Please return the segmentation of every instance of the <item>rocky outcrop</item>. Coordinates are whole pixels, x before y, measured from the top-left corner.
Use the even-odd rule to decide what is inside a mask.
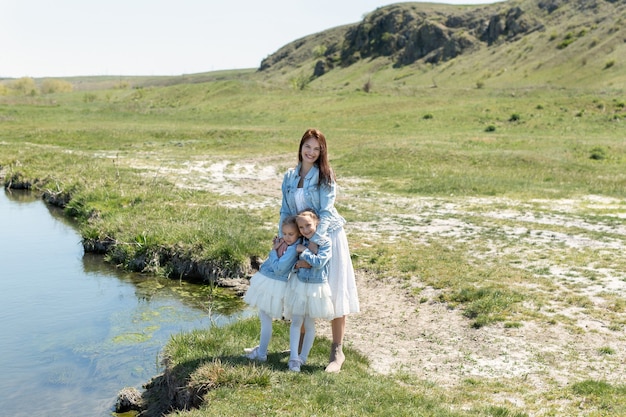
[[[519,7],[512,7],[506,11],[506,14],[496,14],[491,16],[489,23],[486,29],[483,33],[481,39],[490,45],[503,38],[510,39],[514,39],[516,36],[531,32],[531,31],[540,29],[544,26],[538,21],[525,15],[524,11]]]
[[[348,30],[346,34],[341,53],[341,65],[346,66],[350,65],[360,59],[384,56],[390,57],[394,62],[395,66],[402,66],[411,64],[421,59],[427,62],[435,63],[453,58],[467,50],[477,46],[479,42],[467,27],[473,23],[471,18],[464,18],[460,16],[451,16],[441,12],[427,11],[422,7],[408,8],[403,5],[396,5],[381,9],[369,15],[364,21]],[[447,25],[448,20],[453,23],[453,27]]]
[[[304,62],[311,59],[318,59],[318,69],[322,74],[334,67],[346,30],[350,25],[335,28],[299,39],[284,46],[274,53],[262,60],[258,71],[279,70],[285,67],[298,67]]]
[[[526,33],[543,28],[543,23],[518,5],[508,5],[504,2],[483,6],[471,6],[459,7],[439,4],[401,3],[380,8],[366,16],[361,22],[337,28],[300,39],[285,46],[262,61],[259,71],[273,70],[287,66],[298,67],[308,60],[314,59],[315,64],[312,76],[319,77],[338,66],[347,67],[362,59],[374,59],[380,57],[388,57],[396,67],[406,66],[416,62],[437,63],[449,60],[465,53],[503,41],[511,41]],[[558,8],[558,0],[543,0],[549,9]]]
[[[501,10],[494,5],[490,8],[486,7],[468,10],[442,7],[437,9],[428,9],[424,6],[411,6],[404,4],[383,8],[369,15],[363,22],[348,29],[343,45],[341,65],[349,65],[358,59],[382,56],[391,57],[396,66],[408,65],[422,59],[426,62],[435,63],[451,59],[463,53],[485,45],[490,45],[502,39],[509,39],[542,27],[541,23],[534,18],[528,17],[519,6]]]

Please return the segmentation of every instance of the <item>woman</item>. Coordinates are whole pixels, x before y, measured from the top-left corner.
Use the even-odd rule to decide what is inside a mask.
[[[294,215],[307,208],[315,211],[320,219],[316,235],[329,237],[332,244],[332,255],[329,268],[329,282],[335,314],[331,324],[332,332],[332,343],[329,362],[325,372],[339,372],[345,359],[342,348],[345,329],[346,315],[359,312],[360,310],[355,278],[346,235],[343,227],[346,222],[338,213],[334,205],[336,194],[336,185],[334,173],[329,163],[325,136],[318,129],[308,129],[301,138],[298,154],[298,166],[285,174],[282,185],[282,200],[279,225],[286,217]]]

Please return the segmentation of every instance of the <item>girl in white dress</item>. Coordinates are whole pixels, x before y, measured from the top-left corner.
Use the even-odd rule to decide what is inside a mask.
[[[298,272],[290,278],[285,294],[285,317],[291,319],[290,334],[290,349],[289,370],[299,372],[302,364],[306,363],[307,359],[315,338],[315,318],[330,319],[334,316],[334,309],[331,298],[331,292],[328,282],[329,262],[332,257],[332,245],[328,237],[316,235],[316,231],[319,223],[319,217],[311,210],[305,210],[296,217],[299,230],[303,238],[303,242],[296,245],[296,250],[299,254],[299,259],[293,268]],[[304,328],[301,350],[298,355],[301,332],[301,328]]]
[[[301,240],[301,236],[294,215],[283,220],[282,225],[282,241],[278,238],[274,239],[273,246],[266,261],[262,264],[259,270],[250,280],[250,285],[243,299],[249,305],[257,308],[261,324],[260,339],[259,345],[253,348],[245,349],[247,358],[263,362],[267,360],[267,352],[272,333],[272,320],[283,318],[284,296],[290,274],[299,255],[296,249]]]

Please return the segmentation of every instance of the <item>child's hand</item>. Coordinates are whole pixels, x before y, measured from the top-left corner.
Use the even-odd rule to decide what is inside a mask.
[[[297,252],[297,253],[301,253],[305,251],[308,248],[302,244],[298,244],[296,248]]]
[[[288,246],[286,242],[281,238],[275,238],[273,248],[277,253],[279,257],[283,255],[287,249]]]
[[[295,265],[297,269],[298,268],[304,268],[309,269],[313,267],[306,261],[302,260],[298,260]]]
[[[309,245],[308,248],[312,253],[317,254],[318,252],[318,248],[319,248],[317,244],[311,241],[309,241]]]

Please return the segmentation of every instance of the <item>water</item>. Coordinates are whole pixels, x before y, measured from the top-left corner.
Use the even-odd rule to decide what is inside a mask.
[[[2,415],[35,417],[40,416],[110,416],[117,394],[122,387],[139,387],[161,371],[159,354],[171,334],[226,323],[251,313],[245,311],[223,316],[211,312],[205,287],[192,284],[122,272],[104,263],[100,257],[84,254],[79,235],[73,225],[58,212],[25,192],[0,192],[0,409]]]

